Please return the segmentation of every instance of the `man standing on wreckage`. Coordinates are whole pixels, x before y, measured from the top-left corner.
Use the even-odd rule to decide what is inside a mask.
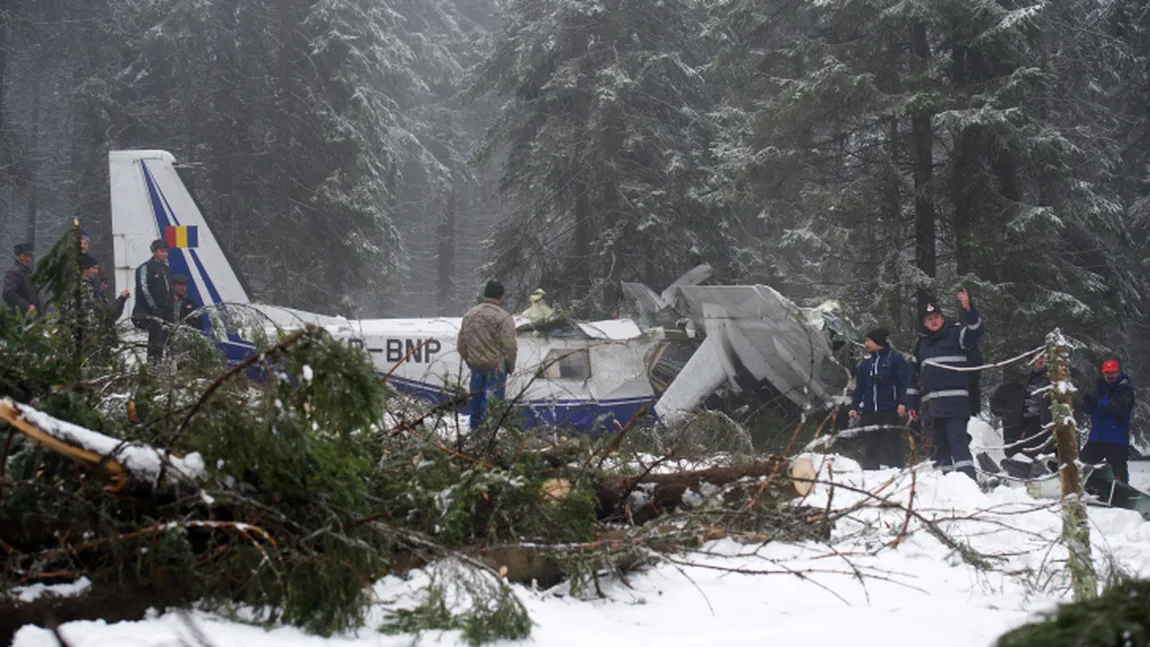
[[[922,313],[923,331],[919,332],[913,355],[911,382],[906,396],[911,406],[911,416],[921,418],[923,434],[931,434],[934,463],[945,473],[959,471],[977,481],[967,428],[971,412],[969,371],[959,370],[970,366],[970,355],[985,332],[982,319],[972,304],[968,292],[963,288],[956,296],[965,314],[966,324],[947,320],[936,302],[928,302]]]

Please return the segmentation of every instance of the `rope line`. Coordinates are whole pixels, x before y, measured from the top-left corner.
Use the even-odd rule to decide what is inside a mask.
[[[957,372],[972,372],[1004,367],[1024,359],[1028,359],[1031,364],[1036,357],[1045,351],[1044,347],[1039,349],[1028,351],[1022,354],[995,364],[988,364],[972,367],[966,367],[954,366],[938,363],[928,359],[921,362],[925,365],[929,365]]]

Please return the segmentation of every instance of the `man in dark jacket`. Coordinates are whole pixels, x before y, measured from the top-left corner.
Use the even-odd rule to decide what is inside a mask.
[[[1052,420],[1052,413],[1045,396],[1051,385],[1046,367],[1046,355],[1039,355],[1034,362],[1030,375],[1024,387],[1020,428],[1022,444],[1018,449],[1032,456],[1054,447],[1046,447],[1046,443],[1052,439],[1052,429],[1045,429]]]
[[[923,433],[931,433],[935,462],[943,472],[959,471],[976,480],[976,476],[967,427],[971,413],[969,370],[956,370],[970,367],[969,352],[985,333],[982,319],[971,302],[969,294],[964,288],[956,294],[965,314],[966,324],[947,321],[936,302],[928,303],[923,312],[923,328],[916,345],[911,384],[908,395],[913,415],[921,416]]]
[[[137,296],[132,316],[135,327],[148,332],[148,361],[161,360],[168,333],[165,325],[171,323],[173,314],[172,285],[172,273],[167,264],[168,252],[168,244],[162,239],[157,239],[151,243],[152,258],[139,266],[135,272],[135,291]]]
[[[202,332],[205,328],[202,315],[192,315],[200,306],[195,302],[192,296],[185,293],[190,279],[184,274],[175,274],[172,279],[173,297],[173,321],[177,324],[191,327]]]
[[[868,354],[860,364],[856,377],[856,383],[849,413],[851,420],[861,416],[861,424],[866,427],[881,426],[885,428],[865,432],[865,453],[863,468],[869,470],[877,469],[881,466],[903,468],[902,437],[899,419],[907,415],[906,394],[909,378],[909,368],[901,354],[892,350],[889,343],[889,332],[882,327],[869,332],[864,342]]]
[[[1020,442],[1022,437],[1021,418],[1027,391],[1025,382],[1019,377],[1013,380],[1006,381],[995,390],[990,399],[990,410],[994,415],[999,416],[1001,420],[1005,454],[1009,457],[1018,452],[1021,446]]]
[[[82,230],[80,234],[80,247],[81,255],[85,255],[90,254],[91,242],[90,234],[86,230]],[[102,268],[98,268],[98,286],[99,290],[104,291],[108,287],[106,275],[103,273]]]
[[[4,304],[23,313],[34,314],[42,312],[39,292],[31,282],[33,259],[33,250],[31,245],[25,244],[19,244],[14,247],[15,265],[6,272],[3,283],[2,296]]]
[[[1127,462],[1130,440],[1131,416],[1134,404],[1134,393],[1129,377],[1121,371],[1118,361],[1111,359],[1101,365],[1102,378],[1097,381],[1097,394],[1086,394],[1083,399],[1083,410],[1092,416],[1089,440],[1081,452],[1080,458],[1084,463],[1097,464],[1104,461],[1111,465],[1116,480],[1127,483],[1129,479]]]
[[[1046,357],[1040,354],[1034,361],[1029,374],[1005,383],[996,390],[991,399],[991,411],[1002,418],[1004,452],[1008,458],[1020,452],[1032,456],[1054,449],[1046,445],[1052,436],[1052,431],[1046,428],[1053,418],[1045,394],[1050,384],[1046,368]]]

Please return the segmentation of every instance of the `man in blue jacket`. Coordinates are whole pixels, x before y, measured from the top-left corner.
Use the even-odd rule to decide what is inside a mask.
[[[852,420],[861,416],[861,424],[866,427],[879,426],[883,428],[866,432],[863,468],[869,470],[879,469],[881,466],[903,468],[902,439],[899,419],[907,415],[906,394],[909,378],[909,367],[901,354],[892,350],[889,343],[889,331],[884,328],[878,328],[867,334],[864,344],[868,354],[859,365],[849,416]]]
[[[965,323],[950,322],[942,313],[937,303],[928,303],[923,312],[923,327],[915,346],[911,387],[907,390],[913,416],[921,417],[923,432],[931,434],[935,462],[943,472],[959,471],[977,481],[967,428],[971,412],[970,392],[971,382],[969,371],[957,370],[971,367],[970,352],[985,333],[982,319],[972,304],[968,292],[963,288],[956,295],[965,315]]]
[[[1097,395],[1086,394],[1083,399],[1083,410],[1092,416],[1088,442],[1080,453],[1080,458],[1084,463],[1097,464],[1104,461],[1111,465],[1116,480],[1128,484],[1128,449],[1130,441],[1131,416],[1134,404],[1134,392],[1129,378],[1120,368],[1118,361],[1111,359],[1101,365],[1102,378],[1097,381]]]

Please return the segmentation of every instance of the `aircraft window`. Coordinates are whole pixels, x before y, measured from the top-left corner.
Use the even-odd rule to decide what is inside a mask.
[[[589,350],[585,349],[554,349],[548,353],[543,363],[543,367],[539,373],[539,377],[545,377],[549,379],[561,379],[586,380],[591,377]]]

